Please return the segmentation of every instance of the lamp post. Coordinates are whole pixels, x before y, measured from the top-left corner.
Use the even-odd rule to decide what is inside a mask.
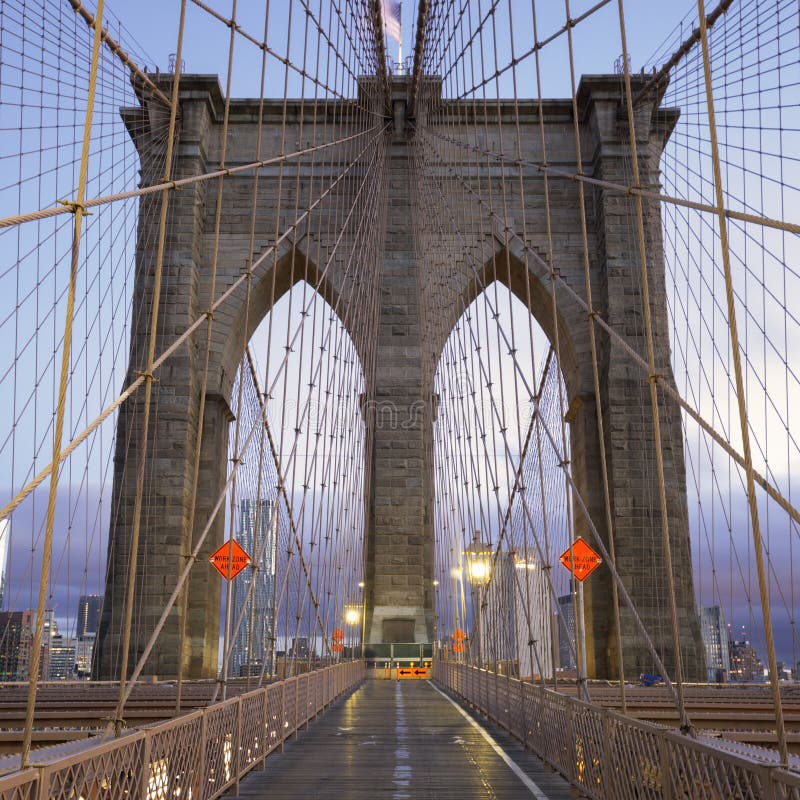
[[[362,619],[361,609],[361,605],[356,603],[348,603],[344,606],[342,615],[344,624],[349,630],[347,639],[350,647],[350,658],[353,659],[353,650],[354,646],[353,639],[356,634],[355,629],[359,627]]]
[[[354,604],[346,604],[344,611],[344,621],[346,625],[353,627],[359,624],[361,616],[360,607]]]
[[[359,632],[360,656],[362,660],[365,658],[365,643],[366,607],[366,600],[365,583],[362,579],[358,584],[360,596],[361,623]]]
[[[477,630],[479,665],[482,664],[484,650],[483,646],[482,617],[483,595],[484,589],[491,579],[491,563],[492,549],[481,541],[480,531],[475,530],[473,540],[464,552],[466,563],[467,577],[470,584],[477,589],[478,597],[478,611]]]

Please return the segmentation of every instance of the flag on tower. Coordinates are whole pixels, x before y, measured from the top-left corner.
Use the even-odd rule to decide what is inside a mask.
[[[399,44],[401,41],[401,9],[402,3],[398,0],[383,0],[383,7],[384,23],[387,35],[392,39]]]

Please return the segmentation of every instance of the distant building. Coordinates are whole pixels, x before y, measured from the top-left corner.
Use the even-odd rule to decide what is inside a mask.
[[[702,638],[705,648],[709,683],[723,683],[727,681],[731,671],[731,662],[729,644],[729,635],[722,608],[716,604],[715,606],[702,607],[700,617]]]
[[[732,681],[747,682],[763,681],[764,673],[763,664],[758,657],[755,650],[747,640],[738,640],[730,643],[730,661],[731,665],[730,676]]]
[[[251,566],[243,571],[233,582],[232,601],[233,619],[234,625],[246,605],[242,622],[232,649],[231,675],[260,674],[262,665],[266,659],[267,666],[272,664],[272,636],[274,616],[275,577],[277,556],[278,511],[271,500],[242,499],[240,506],[240,529],[238,541],[252,559]],[[261,556],[256,562],[260,550]],[[252,583],[253,591],[249,592]]]
[[[5,598],[6,575],[10,536],[11,530],[10,522],[7,518],[0,520],[0,609],[2,609]]]
[[[239,677],[260,677],[262,673],[262,666],[266,675],[270,675],[270,670],[266,667],[271,667],[271,665],[264,666],[260,660],[254,659],[248,664],[242,664],[239,669]]]
[[[49,675],[50,667],[51,644],[55,637],[60,637],[60,633],[53,609],[46,609],[44,613],[44,623],[43,628],[38,672],[40,680],[47,680]],[[36,615],[34,612],[34,627]]]
[[[81,639],[88,634],[96,635],[102,608],[103,599],[103,595],[83,595],[79,597],[76,619],[76,638]]]
[[[298,638],[293,638],[291,647],[288,656],[300,661],[308,660],[310,653],[309,637],[296,637]]]
[[[777,661],[776,665],[777,669],[778,679],[783,681],[787,681],[792,680],[793,675],[793,671],[782,661]]]
[[[51,638],[49,646],[49,653],[47,679],[51,681],[63,681],[74,680],[75,676],[76,643],[75,639],[57,634]]]
[[[0,613],[0,681],[28,681],[30,677],[30,668],[33,633],[34,615],[32,611],[9,611]]]
[[[546,577],[537,560],[524,558],[513,552],[501,551],[497,555],[492,571],[492,578],[486,590],[481,648],[483,661],[505,661],[515,664],[518,675],[522,677],[538,676],[552,677],[553,663],[551,617]]]
[[[75,678],[79,680],[88,680],[91,678],[93,653],[95,642],[95,634],[86,634],[75,642]]]
[[[561,669],[568,670],[577,669],[573,651],[570,646],[570,642],[575,643],[575,622],[573,600],[572,593],[558,597],[558,604],[563,623],[557,619],[553,622],[557,627],[559,647],[559,665]],[[566,636],[564,631],[566,626]]]

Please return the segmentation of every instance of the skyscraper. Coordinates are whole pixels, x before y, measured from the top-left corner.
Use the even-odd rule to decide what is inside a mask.
[[[0,522],[0,609],[2,609],[5,598],[6,573],[10,533],[11,531],[9,519],[2,519]]]
[[[269,673],[272,655],[272,643],[270,639],[273,630],[275,577],[277,553],[278,509],[272,500],[243,499],[240,504],[240,524],[239,543],[252,558],[251,566],[234,579],[232,595],[233,626],[246,605],[244,617],[232,649],[230,673],[236,675],[260,672],[264,663]],[[252,583],[252,598],[247,596]]]
[[[31,650],[33,637],[34,613],[30,611],[12,611],[10,612],[0,612],[0,681],[27,681],[30,677]]]
[[[731,660],[729,650],[729,634],[726,626],[722,607],[718,606],[702,607],[700,617],[702,638],[705,646],[708,672],[708,682],[713,683],[722,683],[727,681],[731,670]]]
[[[515,553],[500,551],[494,564],[492,578],[487,588],[481,630],[483,660],[491,662],[497,660],[514,662],[521,678],[536,675],[547,677],[552,676],[552,641],[550,604],[548,598],[546,577],[537,560],[524,558]]]
[[[562,670],[572,670],[576,668],[575,657],[569,643],[575,641],[575,624],[573,598],[572,593],[558,597],[558,603],[563,623],[557,619],[555,620],[558,630],[559,652],[559,665]]]
[[[69,637],[64,637],[60,633],[51,637],[49,648],[49,661],[47,675],[47,679],[51,681],[69,681],[74,680],[75,676],[76,644],[75,640]]]
[[[741,682],[760,682],[764,680],[764,667],[750,641],[745,639],[730,641],[730,661],[731,665],[730,676],[732,681]]]
[[[83,595],[79,597],[78,608],[76,618],[76,638],[81,639],[88,634],[96,635],[102,606],[103,599],[103,595]]]
[[[39,678],[47,681],[50,668],[50,660],[54,638],[60,639],[60,634],[57,621],[55,617],[55,613],[53,609],[45,609],[44,614],[44,625],[43,630],[39,664]],[[34,611],[34,627],[36,614]]]

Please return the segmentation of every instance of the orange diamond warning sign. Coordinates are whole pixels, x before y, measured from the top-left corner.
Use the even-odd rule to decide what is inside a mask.
[[[602,558],[579,536],[571,546],[560,555],[559,559],[563,566],[573,574],[577,580],[581,582],[587,578],[602,562]]]
[[[210,563],[218,570],[222,577],[229,580],[235,577],[247,566],[252,562],[250,556],[235,540],[231,539],[226,542],[216,551],[209,558]]]

